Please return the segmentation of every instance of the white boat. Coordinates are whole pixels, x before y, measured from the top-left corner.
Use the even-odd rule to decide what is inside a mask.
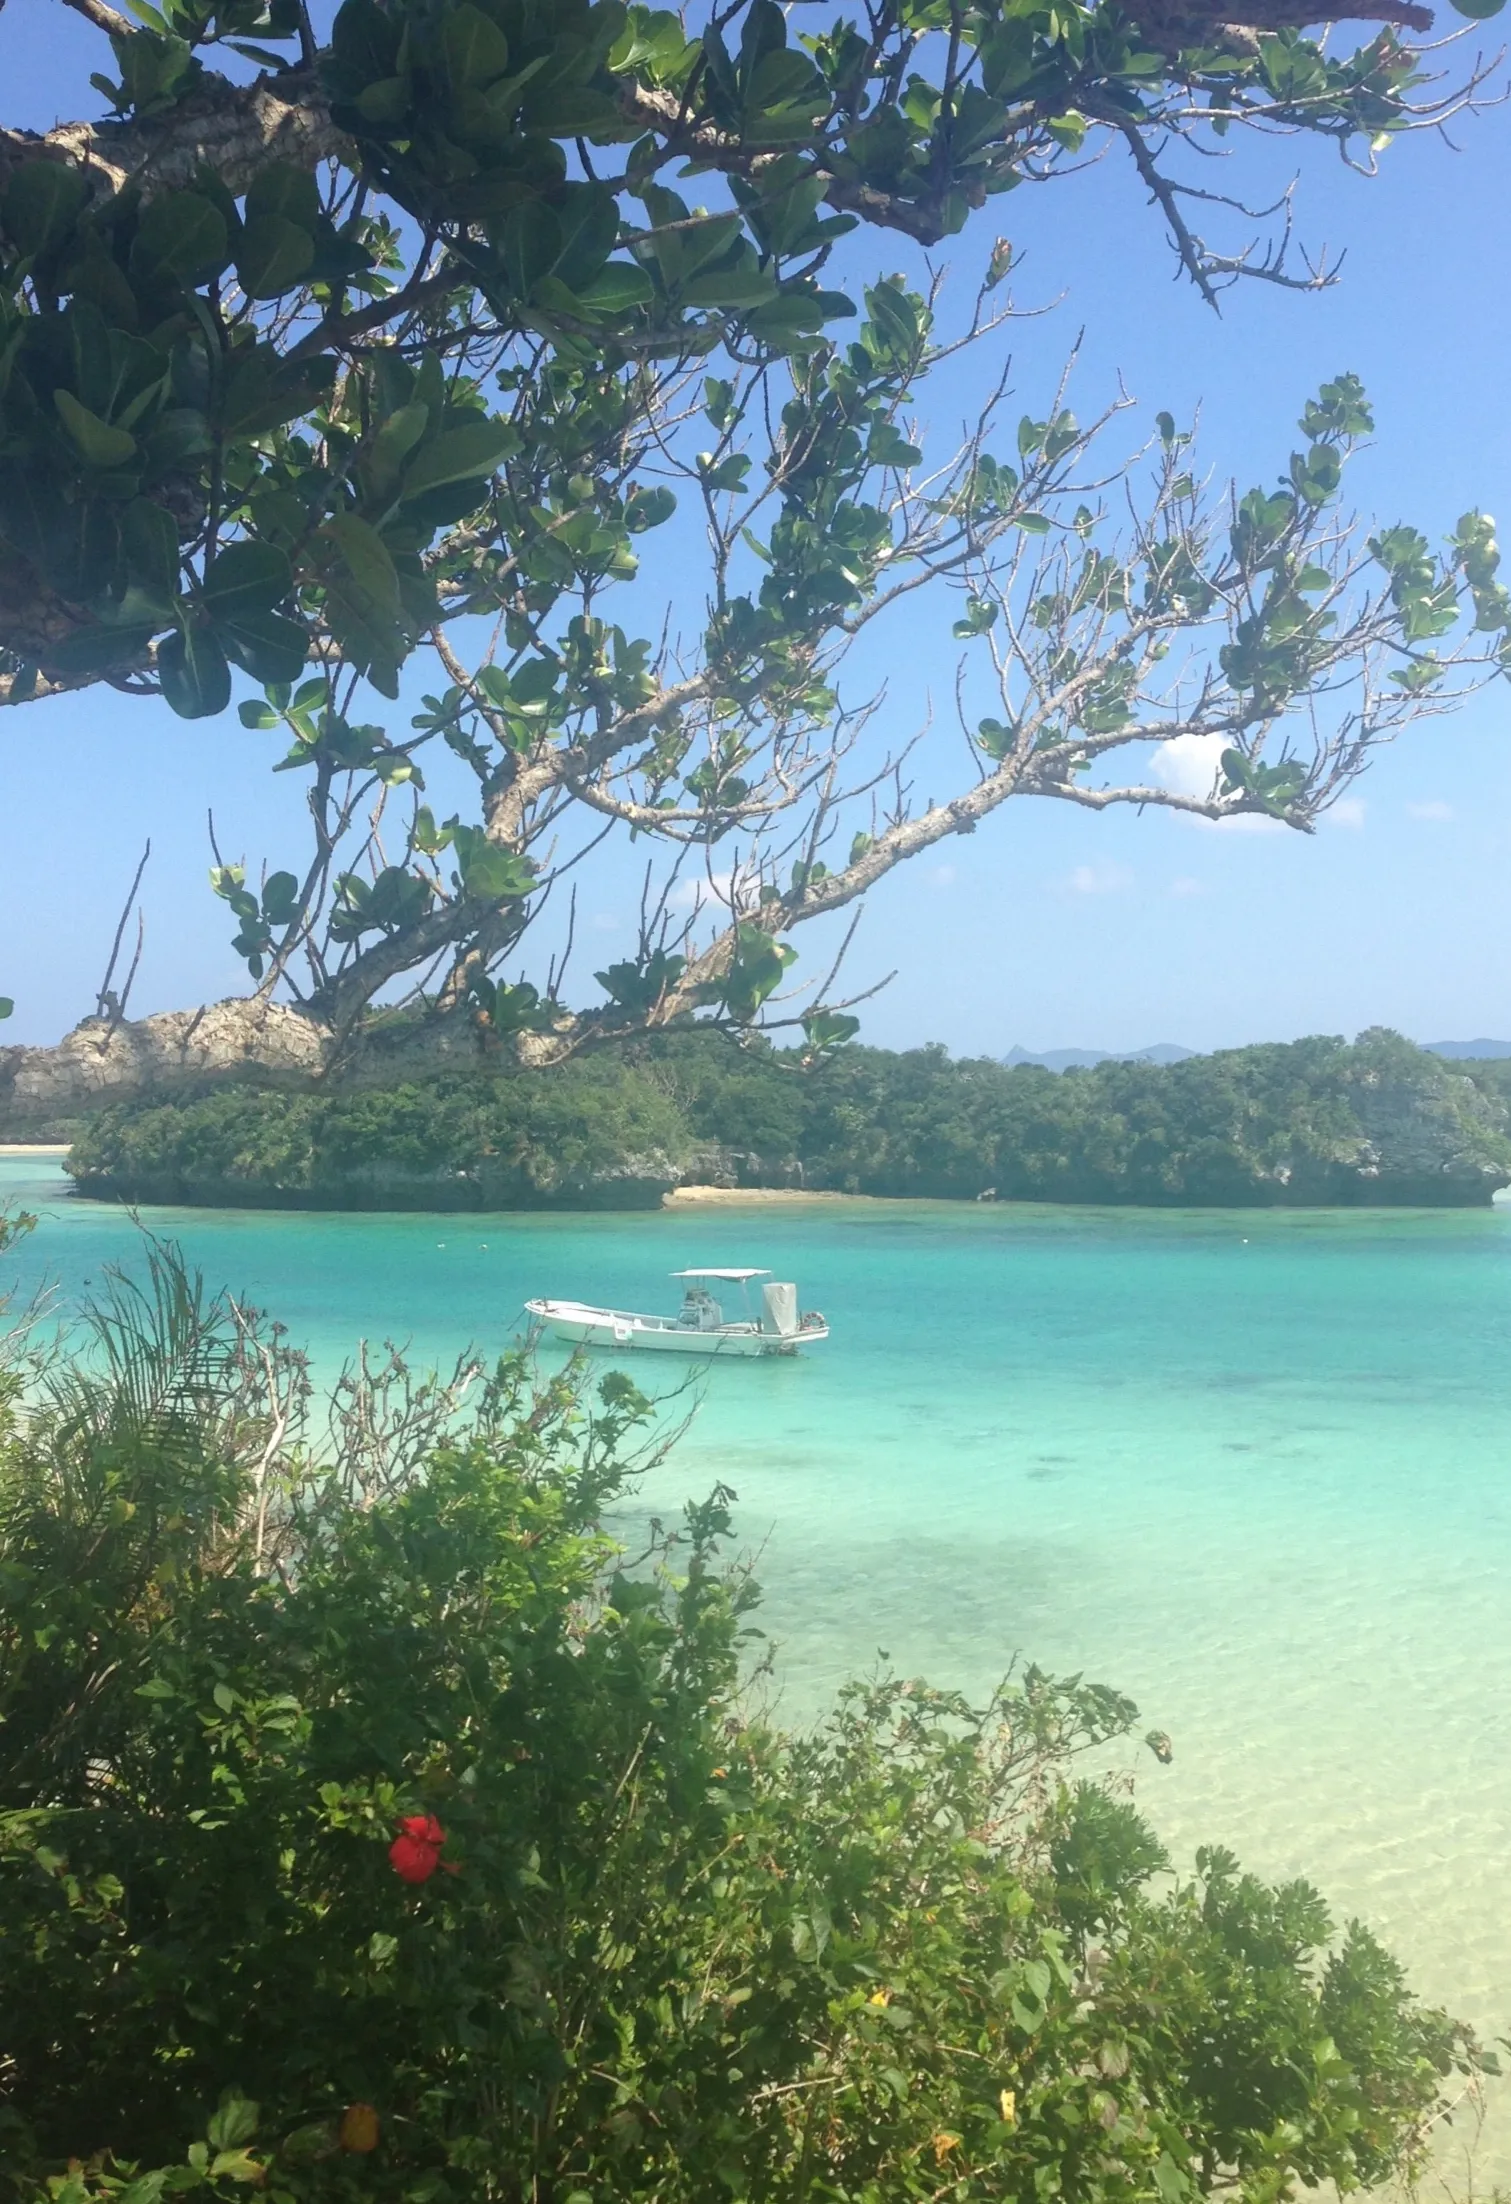
[[[534,1322],[567,1343],[616,1351],[675,1353],[700,1357],[789,1355],[829,1337],[829,1327],[818,1312],[799,1312],[795,1284],[775,1281],[768,1270],[744,1268],[696,1268],[670,1274],[686,1282],[681,1310],[673,1317],[598,1307],[571,1300],[533,1299],[524,1305]],[[744,1317],[726,1322],[723,1307],[710,1288],[712,1283],[734,1284],[742,1289]],[[749,1287],[756,1279],[764,1279],[759,1316],[751,1311]]]

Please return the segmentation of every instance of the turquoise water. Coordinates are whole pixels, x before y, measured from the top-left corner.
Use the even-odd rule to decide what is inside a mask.
[[[1388,1937],[1422,1989],[1496,2033],[1511,2024],[1511,1454],[1511,1213],[1147,1212],[838,1202],[624,1216],[394,1217],[150,1211],[207,1274],[274,1312],[328,1364],[360,1336],[406,1340],[421,1358],[505,1343],[528,1294],[557,1292],[627,1306],[668,1306],[666,1271],[696,1261],[769,1264],[835,1324],[830,1345],[798,1360],[717,1366],[706,1374],[692,1431],[643,1494],[660,1510],[722,1478],[738,1490],[740,1534],[759,1554],[786,1709],[800,1716],[883,1647],[902,1668],[983,1690],[1017,1653],[1118,1684],[1175,1740],[1174,1766],[1141,1765],[1141,1801],[1178,1849],[1223,1840],[1268,1875],[1304,1873]],[[134,1245],[124,1213],[68,1201],[54,1164],[4,1158],[0,1194],[44,1212],[14,1267],[55,1278],[65,1302]]]

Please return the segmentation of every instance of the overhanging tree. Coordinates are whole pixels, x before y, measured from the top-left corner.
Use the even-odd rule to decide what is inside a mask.
[[[1230,247],[1197,234],[1181,154],[1240,128],[1322,136],[1356,160],[1475,99],[1479,67],[1446,90],[1399,34],[1431,29],[1416,5],[1358,5],[1384,28],[1343,59],[1303,34],[1304,0],[1246,0],[1237,22],[1208,9],[880,0],[853,20],[750,0],[690,19],[602,0],[344,0],[324,37],[297,0],[141,6],[134,24],[100,0],[67,0],[110,40],[109,120],[0,135],[0,694],[15,706],[96,682],[206,720],[228,711],[237,672],[253,685],[239,711],[307,782],[312,843],[258,873],[215,859],[250,978],[249,1033],[275,995],[296,1000],[327,1062],[370,1029],[372,1005],[410,993],[424,1032],[503,1039],[530,1062],[697,1014],[744,1026],[771,1016],[798,926],[847,908],[897,865],[1019,795],[1271,816],[1305,830],[1399,728],[1501,669],[1510,610],[1489,521],[1470,512],[1439,551],[1410,527],[1357,532],[1338,505],[1345,461],[1372,421],[1359,383],[1341,374],[1305,406],[1298,447],[1273,484],[1214,500],[1169,415],[1131,465],[1098,457],[1112,422],[1078,423],[1061,390],[1021,419],[999,356],[960,448],[940,455],[914,425],[929,375],[960,345],[997,353],[1011,249],[993,248],[973,310],[948,323],[937,285],[876,276],[852,230],[891,229],[926,249],[959,235],[972,208],[1108,147],[1157,206],[1185,272],[1209,299],[1244,276],[1311,289],[1331,279],[1278,232]],[[636,951],[601,974],[603,1004],[569,1010],[559,970],[506,982],[549,895],[611,835],[640,838],[651,855]],[[964,752],[944,800],[914,798],[907,734],[843,667],[854,643],[904,619],[911,652],[936,599],[941,647],[957,641]],[[683,565],[700,546],[702,603],[656,604],[636,561],[658,528]],[[789,1014],[821,1048],[854,1030],[824,979]],[[1195,739],[1212,785],[1185,795],[1149,767],[1163,745]],[[437,670],[420,712],[394,711],[407,662],[426,652]]]

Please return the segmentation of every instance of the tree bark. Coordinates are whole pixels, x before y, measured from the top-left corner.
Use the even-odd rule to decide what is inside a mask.
[[[249,86],[234,86],[212,76],[167,113],[139,120],[65,123],[44,134],[0,127],[0,188],[15,168],[41,158],[82,166],[98,197],[108,197],[133,184],[145,198],[191,185],[201,169],[212,168],[232,195],[239,195],[275,160],[311,169],[330,157],[344,157],[355,165],[356,154],[331,121],[325,97],[313,73],[301,70],[261,77]]]

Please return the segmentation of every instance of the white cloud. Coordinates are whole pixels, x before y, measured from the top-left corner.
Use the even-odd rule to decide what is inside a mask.
[[[1171,881],[1169,889],[1170,896],[1178,898],[1189,898],[1203,896],[1208,892],[1206,883],[1193,876],[1179,876]]]
[[[1176,737],[1158,747],[1151,762],[1151,776],[1173,793],[1202,801],[1216,795],[1221,753],[1228,745],[1225,736],[1189,734]],[[1220,820],[1208,820],[1184,813],[1195,825],[1230,832],[1285,832],[1282,822],[1258,813],[1242,813]]]
[[[1127,868],[1116,864],[1102,865],[1083,864],[1074,868],[1063,885],[1069,892],[1080,895],[1098,895],[1118,892],[1132,886],[1135,875]]]
[[[1323,815],[1322,823],[1360,832],[1364,826],[1366,806],[1363,800],[1356,798],[1342,798],[1333,803]]]
[[[1222,750],[1227,746],[1223,736],[1186,734],[1174,738],[1156,748],[1151,765],[1152,776],[1171,792],[1200,800],[1212,796],[1215,791]]]
[[[696,910],[714,901],[728,909],[733,878],[732,871],[722,871],[709,876],[703,875],[688,876],[677,881],[668,898],[669,908]]]
[[[761,883],[758,875],[724,870],[683,877],[672,889],[667,899],[667,910],[690,911],[695,917],[701,912],[711,912],[720,925],[731,911],[742,916],[759,907]]]
[[[1454,808],[1446,801],[1435,799],[1427,801],[1408,803],[1406,807],[1407,815],[1418,820],[1440,822],[1452,820],[1455,816]]]
[[[957,878],[956,866],[944,862],[933,869],[930,876],[934,884],[941,888],[950,888]]]

